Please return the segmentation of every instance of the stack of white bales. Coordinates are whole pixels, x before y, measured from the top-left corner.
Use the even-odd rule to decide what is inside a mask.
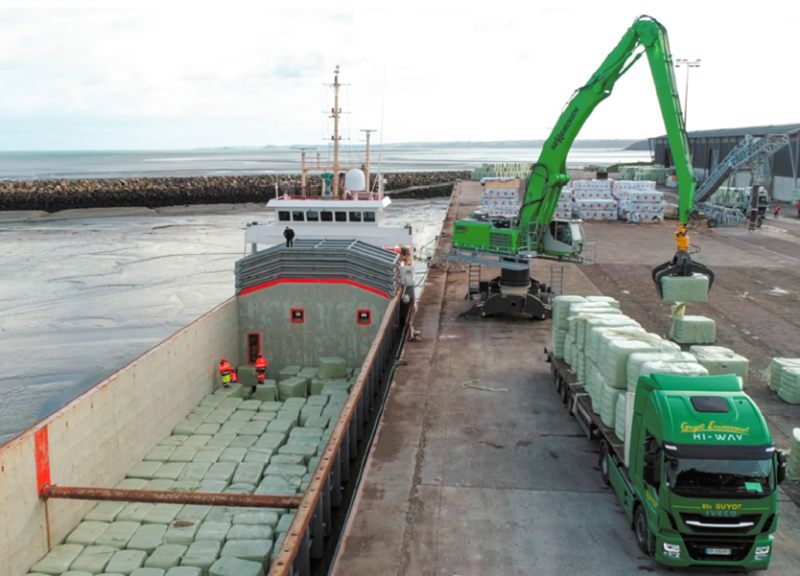
[[[559,219],[571,219],[573,214],[573,193],[571,189],[567,188],[562,188],[561,194],[554,214],[554,218]]]
[[[787,478],[794,481],[800,481],[800,428],[794,428],[792,432],[792,439],[790,447],[790,455],[787,467]]]
[[[618,180],[613,183],[612,195],[617,199],[618,205],[618,212],[619,218],[630,220],[632,211],[634,211],[634,201],[638,209],[639,204],[648,205],[640,210],[635,210],[640,212],[657,211],[650,208],[650,205],[655,204],[657,199],[656,195],[662,194],[655,190],[655,182],[649,181]],[[661,210],[663,213],[663,195],[660,196],[662,203]]]
[[[748,359],[738,354],[727,348],[716,346],[702,346],[696,345],[690,347],[689,351],[697,360],[702,365],[708,370],[709,375],[734,374],[741,378],[742,389],[746,389],[748,380],[749,363]]]
[[[493,216],[497,216],[514,217],[518,214],[520,205],[519,192],[519,179],[492,179],[488,178],[482,180],[484,188],[481,199],[481,212]]]
[[[572,304],[586,303],[587,301],[585,297],[574,295],[560,295],[553,298],[551,337],[551,347],[556,358],[565,358],[565,347],[569,323],[570,309]]]
[[[581,217],[587,220],[617,220],[617,202],[611,193],[612,180],[577,180],[572,184],[574,205]]]
[[[768,377],[768,385],[770,389],[777,392],[779,397],[788,403],[795,404],[800,404],[800,358],[783,358],[777,357],[772,359],[767,373]],[[800,461],[800,452],[797,457]]]

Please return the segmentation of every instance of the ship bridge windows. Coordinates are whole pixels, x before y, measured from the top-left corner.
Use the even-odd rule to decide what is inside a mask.
[[[366,222],[372,223],[376,222],[376,215],[374,211],[367,211],[363,212],[363,221]]]
[[[358,211],[353,211],[349,212],[349,221],[352,222],[361,222],[362,220],[362,213]]]
[[[292,214],[292,220],[296,222],[301,222],[305,221],[305,212],[303,211],[293,211]]]
[[[332,222],[333,220],[333,213],[330,211],[325,210],[321,212],[321,221],[324,222]]]
[[[336,212],[335,213],[335,221],[338,222],[347,222],[347,213],[342,211],[338,211]]]
[[[318,222],[320,216],[318,211],[312,210],[310,210],[306,212],[307,221],[312,222]]]
[[[279,211],[278,214],[278,219],[283,222],[286,221],[290,221],[290,212],[288,211]]]

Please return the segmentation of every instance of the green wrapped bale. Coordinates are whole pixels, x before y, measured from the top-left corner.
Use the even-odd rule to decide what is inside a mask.
[[[611,428],[615,428],[615,421],[617,402],[620,396],[624,396],[625,390],[621,390],[613,388],[606,383],[603,384],[602,393],[600,404],[600,409],[599,414],[604,425]]]
[[[236,513],[233,518],[233,525],[263,525],[275,528],[279,521],[279,514],[272,510],[265,509],[256,511],[252,510],[249,511]]]
[[[628,398],[628,393],[622,393],[617,398],[615,410],[614,427],[615,434],[620,441],[624,441],[626,436],[625,416],[626,412],[626,406]]]
[[[597,303],[599,302],[608,304],[611,307],[615,309],[620,309],[620,305],[618,301],[612,297],[602,295],[596,296],[586,296],[584,301],[591,303]]]
[[[164,536],[167,529],[167,524],[144,524],[138,528],[127,544],[126,548],[132,550],[142,550],[148,553],[152,553],[157,547],[163,543]]]
[[[663,300],[671,302],[708,302],[709,278],[705,275],[696,273],[690,276],[665,276],[661,281]]]
[[[278,390],[278,398],[281,400],[285,400],[289,398],[303,398],[306,396],[308,387],[308,378],[291,377],[279,381],[277,386]]]
[[[789,367],[785,369],[781,375],[781,379],[777,391],[778,397],[790,404],[800,404],[800,368]]]
[[[789,456],[789,459],[787,465],[787,478],[795,482],[800,481],[800,428],[794,428],[792,432]]]
[[[783,371],[788,368],[800,368],[800,358],[781,358],[777,357],[772,359],[767,372],[768,381],[768,385],[771,390],[776,391],[778,390],[779,385]]]
[[[278,374],[278,383],[291,378],[295,377],[303,369],[299,366],[293,366],[288,366],[282,369]]]
[[[742,388],[746,389],[748,382],[749,363],[748,359],[738,354],[727,348],[716,346],[705,346],[695,345],[690,347],[689,352],[695,356],[698,362],[708,370],[709,375],[734,374],[740,377],[742,381]]]
[[[141,567],[143,568],[138,568],[133,571],[130,576],[164,576],[166,571],[165,569],[148,567]]]
[[[107,565],[106,570],[109,573],[115,573],[129,576],[136,569],[142,567],[147,556],[147,552],[140,550],[121,550],[116,552]]]
[[[259,539],[257,540],[228,540],[225,544],[220,555],[221,559],[228,557],[254,562],[262,566],[268,561],[273,544],[272,539]],[[236,572],[235,576],[244,576],[240,570]]]
[[[200,568],[203,574],[207,574],[219,557],[223,543],[220,541],[196,541],[189,546],[181,563],[181,567],[193,567]]]
[[[687,352],[663,351],[653,352],[634,353],[629,356],[626,369],[627,379],[627,392],[635,392],[638,380],[643,373],[642,368],[645,363],[655,361],[667,361],[673,364],[682,363],[687,363],[696,364],[697,360],[693,355]]]
[[[53,547],[45,557],[31,568],[31,572],[41,573],[51,575],[58,575],[68,571],[71,565],[80,555],[84,551],[84,546],[76,544],[64,544]]]
[[[179,565],[184,554],[186,553],[187,547],[179,544],[163,544],[155,549],[148,559],[144,561],[145,568],[160,568],[163,570],[168,570]]]
[[[124,548],[141,525],[139,522],[121,521],[118,520],[110,524],[100,537],[96,540],[95,544],[99,546],[109,546],[117,548]],[[152,505],[146,514],[149,514],[155,506]]]
[[[208,520],[202,523],[195,537],[195,542],[206,541],[219,543],[218,551],[221,549],[221,544],[225,542],[227,534],[231,526],[231,522],[210,521]]]
[[[78,544],[86,546],[90,546],[94,544],[99,537],[107,530],[110,524],[106,522],[84,521],[79,524],[69,535],[65,542],[69,544]]]
[[[258,525],[234,524],[228,533],[227,538],[228,541],[239,540],[267,540],[272,541],[273,533],[271,526]]]
[[[244,560],[236,557],[226,556],[219,559],[209,568],[209,576],[264,576],[264,570],[265,560],[255,561]]]
[[[262,402],[275,401],[277,398],[277,384],[275,380],[265,380],[264,384],[257,384],[253,393],[252,398]]]
[[[193,542],[201,525],[201,521],[183,521],[177,520],[169,526],[164,535],[163,539],[165,543],[189,546]]]
[[[70,570],[75,571],[83,571],[92,574],[99,574],[105,571],[106,566],[118,549],[110,546],[87,546],[70,566]]]
[[[324,357],[319,359],[317,377],[321,379],[328,379],[347,378],[347,364],[345,359],[338,357]]]
[[[238,382],[244,386],[248,386],[252,387],[257,385],[257,374],[254,365],[249,365],[246,364],[237,366],[236,373]]]
[[[714,344],[716,336],[716,325],[713,319],[701,316],[691,315],[685,315],[681,317],[673,317],[670,333],[670,337],[674,342],[684,344]]]
[[[205,573],[202,572],[200,568],[192,567],[182,567],[180,566],[172,568],[167,572],[165,576],[203,576]]]

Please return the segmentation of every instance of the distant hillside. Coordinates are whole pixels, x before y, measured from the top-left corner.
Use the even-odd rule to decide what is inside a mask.
[[[500,141],[460,141],[438,142],[419,142],[386,144],[383,146],[396,149],[413,148],[496,148],[500,149],[507,148],[541,148],[546,140]],[[633,139],[610,139],[596,140],[587,139],[583,140],[576,140],[573,145],[574,148],[595,148],[624,149],[640,141]]]
[[[624,150],[639,151],[649,151],[650,149],[649,140],[645,140],[641,141],[635,142],[626,148]]]

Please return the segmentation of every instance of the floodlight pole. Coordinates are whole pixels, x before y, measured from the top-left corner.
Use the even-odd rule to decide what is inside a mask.
[[[688,120],[688,97],[689,75],[690,69],[700,67],[701,61],[700,59],[695,60],[681,59],[677,59],[674,67],[686,66],[687,70],[686,75],[684,104],[684,128],[685,130]]]

